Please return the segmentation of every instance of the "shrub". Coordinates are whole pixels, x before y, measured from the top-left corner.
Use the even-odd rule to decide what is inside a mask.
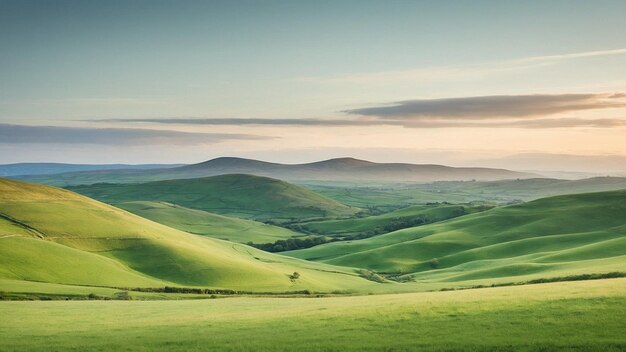
[[[115,298],[115,299],[122,300],[132,300],[132,298],[128,292],[126,291],[120,291],[122,292],[117,292],[114,294]]]
[[[380,283],[384,283],[386,282],[385,278],[374,272],[367,270],[362,269],[360,270],[359,271],[359,275],[364,278],[371,281]]]

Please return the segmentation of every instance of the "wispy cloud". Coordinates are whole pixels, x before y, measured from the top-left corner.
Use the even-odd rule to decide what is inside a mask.
[[[620,93],[616,94],[571,94],[549,95],[514,95],[486,96],[451,98],[435,99],[420,99],[395,102],[388,105],[345,110],[346,114],[376,117],[383,119],[430,120],[447,119],[468,119],[477,120],[510,117],[518,118],[551,115],[560,113],[587,110],[626,107],[626,95]]]
[[[288,119],[288,121],[271,119],[162,119],[102,120],[109,122],[115,121],[160,123],[169,124],[204,125],[227,125],[231,126],[250,125],[288,126],[299,127],[315,126],[326,127],[376,126],[384,125],[411,128],[523,128],[528,129],[581,127],[594,128],[606,128],[626,126],[626,119],[593,119],[571,118],[557,118],[553,119],[543,118],[544,119],[496,121],[457,121],[435,120],[420,120],[416,121],[408,120],[345,120],[311,119],[302,120],[294,119]]]
[[[532,57],[525,58],[512,61],[513,62],[551,62],[568,60],[581,58],[596,57],[606,56],[621,55],[626,55],[626,48],[620,48],[618,49],[601,50],[593,51],[581,52],[565,54],[553,55],[540,56]]]
[[[271,137],[243,134],[215,133],[195,133],[164,130],[120,128],[90,128],[43,126],[35,126],[4,124],[0,124],[0,144],[81,144],[114,145],[191,145],[210,144],[230,140],[260,140],[271,139]]]
[[[570,118],[560,118],[556,119],[544,118],[544,119],[500,121],[444,121],[440,120],[436,121],[394,121],[398,124],[409,128],[513,128],[536,129],[567,128],[579,127],[594,128],[609,128],[626,126],[626,119],[592,119]]]
[[[393,124],[387,121],[376,119],[314,119],[310,118],[300,119],[270,118],[133,118],[131,119],[108,119],[90,120],[88,121],[107,122],[130,122],[149,123],[170,124],[193,125],[226,125],[230,126],[249,125],[295,126],[357,126],[380,125],[386,125]]]
[[[509,60],[485,62],[485,63],[429,67],[401,70],[359,73],[327,76],[300,77],[295,80],[302,82],[325,83],[370,84],[381,84],[408,81],[430,82],[437,81],[445,81],[463,79],[473,79],[503,73],[519,71],[553,65],[572,60],[596,57],[603,57],[621,55],[626,55],[626,48],[582,52],[563,54],[527,57]]]
[[[626,108],[626,93],[590,93],[584,94],[527,95],[482,96],[435,99],[420,99],[396,102],[387,105],[347,110],[343,113],[359,116],[354,118],[329,119],[311,118],[175,118],[142,118],[86,120],[92,122],[169,124],[192,125],[258,126],[329,127],[379,126],[385,125],[412,128],[568,128],[572,127],[607,128],[626,126],[626,120],[619,118],[601,118],[589,119],[577,117],[559,117],[558,114],[609,108]],[[552,119],[545,116],[558,115]]]

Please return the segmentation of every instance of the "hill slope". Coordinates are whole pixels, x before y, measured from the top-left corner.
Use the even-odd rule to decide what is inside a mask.
[[[71,192],[50,187],[0,179],[0,279],[41,281],[65,284],[128,287],[161,287],[165,285],[195,286],[264,291],[283,291],[303,289],[320,290],[351,289],[358,290],[375,284],[358,277],[352,270],[297,260],[260,251],[247,246],[190,234],[170,228]],[[301,274],[299,280],[291,281],[288,276],[295,271]]]
[[[427,281],[457,281],[501,278],[526,275],[544,277],[583,272],[601,272],[613,270],[626,270],[626,190],[608,192],[570,195],[546,198],[519,205],[498,208],[439,223],[401,230],[363,240],[327,244],[304,250],[284,253],[300,258],[347,266],[364,267],[381,272],[412,273],[411,278]]]
[[[148,201],[137,201],[115,204],[120,208],[153,221],[187,232],[235,242],[244,243],[248,242],[261,243],[273,242],[303,235],[299,233],[280,227],[254,221],[224,216],[206,212],[201,210],[191,209],[169,203]]]
[[[161,181],[138,184],[97,184],[89,186],[81,186],[69,187],[71,190],[108,203],[113,204],[130,201],[162,201],[214,213],[251,219],[276,221],[298,219],[343,217],[355,214],[359,209],[349,207],[301,187],[279,180],[263,177],[233,174],[202,178]]]
[[[491,206],[466,204],[433,204],[429,205],[420,205],[407,207],[379,215],[360,218],[356,218],[339,220],[329,220],[309,222],[300,225],[304,229],[318,234],[334,236],[354,235],[369,236],[393,231],[394,230],[428,224],[453,218],[489,209]]]
[[[76,172],[53,175],[25,176],[19,179],[60,186],[87,184],[103,182],[119,183],[140,182],[171,179],[194,178],[230,174],[249,174],[293,181],[357,182],[428,182],[450,180],[496,180],[534,177],[532,174],[501,169],[485,168],[453,167],[438,165],[426,165],[402,163],[377,163],[349,158],[341,158],[305,164],[280,164],[240,158],[223,157],[196,164],[174,168],[155,170],[118,170],[87,172]]]

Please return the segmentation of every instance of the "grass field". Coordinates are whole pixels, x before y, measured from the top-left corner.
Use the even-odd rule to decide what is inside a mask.
[[[0,351],[156,351],[465,351],[622,351],[626,349],[626,278],[603,279],[456,290],[478,285],[514,283],[579,274],[626,272],[626,190],[551,197],[522,204],[485,210],[461,205],[416,206],[373,217],[308,223],[323,232],[360,231],[423,215],[444,221],[400,230],[362,240],[332,243],[286,254],[312,261],[264,252],[242,244],[211,238],[225,236],[247,240],[252,236],[291,236],[295,232],[247,220],[236,219],[156,201],[127,202],[120,205],[140,214],[200,235],[184,232],[66,190],[0,178]],[[245,292],[186,293],[142,292],[132,288],[161,288],[165,286],[240,290]],[[388,274],[385,278],[362,268]],[[185,193],[173,193],[184,199]],[[298,278],[289,277],[297,270]]]
[[[178,351],[474,351],[623,351],[626,347],[624,331],[626,318],[626,279],[600,280],[443,292],[347,297],[315,298],[235,298],[208,300],[162,301],[0,302],[0,349],[7,351],[45,350],[50,351],[109,351],[113,350],[144,351],[161,350]]]
[[[275,179],[246,175],[233,174],[212,177],[151,182],[139,184],[97,184],[89,186],[75,186],[69,188],[73,191],[110,204],[114,204],[131,201],[161,201],[175,204],[189,208],[225,215],[251,219],[281,221],[323,218],[344,217],[355,214],[359,209],[353,208],[299,186]]]
[[[284,253],[300,258],[348,266],[368,268],[380,272],[410,274],[407,278],[429,282],[436,281],[454,282],[485,279],[513,280],[517,277],[532,277],[559,276],[565,273],[620,271],[626,269],[626,190],[551,197],[519,205],[498,208],[434,224],[401,230],[361,240],[330,243],[307,249]]]
[[[191,209],[169,203],[148,201],[116,203],[117,207],[153,221],[187,232],[235,242],[244,243],[250,242],[259,243],[273,242],[304,235],[287,229],[255,221],[225,216],[206,212],[201,210]]]
[[[313,291],[384,292],[415,291],[450,287],[520,281],[578,274],[626,271],[625,235],[626,191],[618,191],[547,198],[521,205],[498,208],[434,224],[401,230],[363,240],[332,243],[285,254],[318,262],[306,261],[264,252],[247,246],[182,232],[64,190],[0,179],[0,278],[77,285],[91,285],[113,287],[162,287],[166,285],[280,292],[308,289]],[[401,275],[400,280],[415,280],[410,283],[379,283],[354,267]],[[288,278],[295,270],[302,275],[296,281]],[[432,265],[432,258],[437,258],[437,266]]]
[[[466,204],[435,204],[431,205],[424,205],[412,206],[389,212],[381,215],[350,219],[317,221],[310,222],[300,225],[305,229],[312,232],[325,235],[329,235],[370,234],[370,235],[388,232],[392,229],[411,227],[445,220],[489,209],[490,206]]]

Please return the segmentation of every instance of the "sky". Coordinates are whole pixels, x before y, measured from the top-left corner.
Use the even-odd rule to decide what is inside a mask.
[[[144,1],[88,1],[0,0],[0,163],[31,162],[114,163],[193,163],[221,156],[237,156],[292,163],[348,156],[377,161],[558,169],[601,172],[626,169],[626,58],[625,1]]]

